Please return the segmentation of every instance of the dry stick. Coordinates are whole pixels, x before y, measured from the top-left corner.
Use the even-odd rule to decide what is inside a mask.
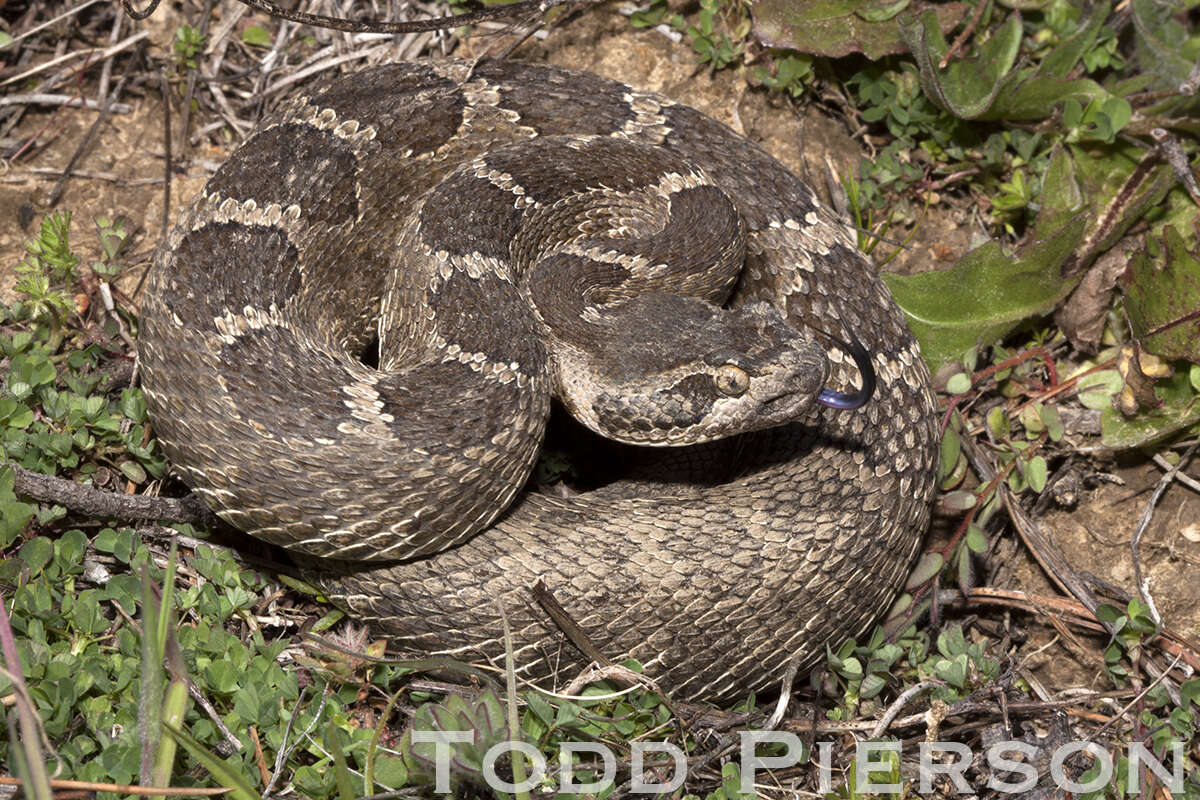
[[[305,686],[290,715],[281,741],[282,745],[277,752],[272,773],[262,793],[262,797],[270,797],[283,772],[284,765],[299,742],[307,733],[303,734],[293,743],[289,744],[291,732],[303,706],[303,700],[308,691]],[[322,693],[320,703],[309,729],[319,720],[328,695]]]
[[[112,172],[104,171],[79,169],[72,172],[72,178],[106,181],[129,187],[160,184],[163,178],[125,178]],[[22,183],[30,179],[43,180],[53,179],[57,181],[62,175],[62,170],[49,167],[30,167],[24,169],[11,171],[0,175],[0,182],[7,183]]]
[[[1151,138],[1156,142],[1159,152],[1171,167],[1176,177],[1183,185],[1195,202],[1200,203],[1200,190],[1186,154],[1179,139],[1164,128],[1153,128],[1150,133]]]
[[[212,514],[197,497],[190,496],[181,500],[143,495],[126,495],[100,490],[74,481],[36,473],[15,464],[8,464],[15,474],[14,493],[41,502],[57,504],[76,512],[95,517],[129,520],[155,520],[177,522],[208,522],[212,520]]]
[[[1200,60],[1199,58],[1193,67],[1189,75],[1181,85],[1177,89],[1178,93],[1185,96],[1193,96],[1200,87]]]
[[[25,79],[66,61],[82,57],[98,62],[126,49],[149,36],[149,31],[140,31],[117,44],[103,49],[96,48],[88,50],[70,52],[38,65],[17,75],[0,82],[0,86],[11,84]]]
[[[22,93],[7,95],[0,98],[0,107],[26,105],[42,105],[72,108],[80,108],[92,111],[102,111],[104,106],[95,100],[72,95],[57,93]],[[132,112],[132,107],[127,104],[119,103],[112,103],[108,111],[125,114]]]
[[[1187,487],[1196,491],[1200,491],[1200,481],[1180,471],[1175,474],[1174,478]],[[1165,470],[1170,470],[1174,469],[1170,463],[1160,454],[1155,454],[1152,459],[1156,465]]]
[[[311,75],[339,65],[346,62],[367,58],[379,51],[388,49],[386,44],[378,47],[339,55],[301,70],[281,79],[263,90],[261,94],[263,98],[267,97]]]
[[[539,580],[531,589],[534,598],[545,612],[574,645],[588,658],[599,665],[599,672],[605,675],[624,682],[647,686],[662,696],[664,703],[676,721],[678,732],[683,733],[681,716],[666,693],[661,690],[653,680],[612,662],[592,643],[587,635],[557,600],[543,581]],[[593,670],[588,670],[569,684],[572,688],[586,676],[590,678],[589,682],[600,679]],[[577,694],[578,690],[572,691],[568,688],[567,694]]]
[[[113,57],[104,59],[97,91],[97,102],[104,103],[106,108],[112,99],[108,97],[111,78],[112,68],[114,61]],[[124,18],[119,14],[114,14],[112,28],[110,32],[109,44],[113,45],[119,40],[121,27]]]
[[[975,30],[984,12],[989,5],[986,3],[980,3],[976,9],[971,20],[949,48],[938,64],[940,69],[945,69],[949,62],[950,58],[956,55],[964,45],[966,41]]]
[[[976,587],[965,597],[957,590],[942,590],[938,593],[945,598],[943,602],[949,604],[994,604],[1048,615],[1048,609],[1065,615],[1066,620],[1077,626],[1100,633],[1107,633],[1105,626],[1087,609],[1078,601],[1063,597],[1053,597],[1017,590],[988,587]],[[1167,628],[1161,628],[1155,641],[1160,648],[1172,655],[1180,655],[1192,670],[1200,670],[1200,644],[1194,643],[1177,631]]]
[[[784,718],[791,697],[793,685],[798,671],[800,660],[798,655],[794,655],[788,662],[781,683],[781,692],[774,711],[765,726],[765,730],[775,730]]]
[[[541,579],[531,589],[531,593],[536,601],[574,646],[578,649],[590,660],[603,667],[613,666],[613,662],[602,653],[590,640],[586,634],[557,600]]]
[[[1131,696],[1134,692],[1127,690],[1117,693],[1093,693],[1089,695],[1062,700],[1007,702],[1009,713],[1030,713],[1068,708],[1080,704],[1085,700],[1093,700],[1118,696]],[[969,697],[949,705],[945,711],[945,717],[962,716],[978,713],[1001,714],[995,701],[982,701]],[[817,722],[815,729],[817,733],[841,733],[859,731],[871,731],[877,723],[870,720],[853,722]],[[923,711],[892,720],[888,727],[894,729],[927,724],[927,712]],[[797,720],[788,722],[784,729],[799,731],[805,730],[813,723],[809,720]]]
[[[868,739],[876,739],[882,736],[908,702],[918,694],[928,689],[945,685],[944,681],[930,680],[917,683],[905,690],[888,708],[868,734]]]
[[[1045,535],[1040,526],[1014,499],[1006,484],[1002,483],[996,488],[1001,494],[1002,501],[1020,536],[1046,574],[1066,593],[1075,596],[1093,615],[1100,604],[1094,593],[1057,548]],[[995,468],[982,455],[969,436],[962,439],[963,449],[983,481],[991,481],[996,473]],[[1112,628],[1106,624],[1106,628],[1112,634]]]
[[[7,43],[6,48],[11,48],[19,42],[28,37],[52,25],[77,13],[102,0],[84,0],[86,1],[50,19],[45,21],[26,31],[16,36]]]
[[[1168,487],[1174,480],[1178,472],[1190,459],[1200,445],[1200,441],[1191,446],[1183,453],[1178,462],[1161,477],[1144,510],[1130,542],[1135,579],[1139,596],[1148,607],[1157,628],[1162,626],[1162,620],[1149,589],[1148,580],[1143,577],[1138,550],[1140,542],[1152,519],[1155,507]]]
[[[156,787],[61,779],[48,779],[51,789],[78,790],[91,793],[100,792],[109,792],[119,794],[133,794],[155,796],[186,796],[191,795],[214,796],[234,791],[233,787],[200,788],[196,787]],[[23,781],[18,778],[0,775],[0,785],[23,786]]]

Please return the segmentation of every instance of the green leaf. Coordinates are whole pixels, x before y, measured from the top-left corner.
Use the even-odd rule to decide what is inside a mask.
[[[34,515],[37,508],[33,505],[14,500],[0,500],[0,548],[6,548],[14,542]]]
[[[1033,457],[1028,463],[1026,470],[1026,478],[1031,489],[1035,492],[1040,493],[1045,487],[1048,474],[1047,462],[1043,456],[1038,455]]]
[[[1137,59],[1144,71],[1155,76],[1157,88],[1173,91],[1185,81],[1191,70],[1195,53],[1193,48],[1189,48],[1189,32],[1175,17],[1177,10],[1174,3],[1165,3],[1154,0],[1133,0],[1129,5],[1135,36]],[[1183,53],[1191,49],[1193,58],[1189,58]]]
[[[753,5],[754,36],[766,46],[832,57],[840,57],[860,52],[873,61],[886,55],[902,53],[909,47],[897,19],[897,14],[910,4],[904,0],[825,0],[821,2],[798,3],[793,0],[759,0]],[[971,7],[958,1],[939,4],[929,12],[931,23],[939,32],[951,30],[965,18]]]
[[[210,688],[217,692],[227,694],[232,693],[238,686],[242,675],[233,665],[226,661],[214,661],[204,668],[204,674]]]
[[[1200,399],[1192,390],[1187,374],[1180,370],[1174,375],[1156,382],[1155,393],[1162,405],[1157,408],[1140,411],[1136,416],[1128,418],[1112,408],[1111,404],[1101,411],[1102,442],[1107,446],[1116,449],[1138,447],[1152,443],[1188,427],[1200,421]]]
[[[226,796],[239,800],[262,800],[261,796],[241,774],[239,770],[234,768],[206,748],[189,734],[181,729],[171,725],[164,725],[164,729],[191,754],[193,758],[207,769],[220,785],[231,788],[231,793]]]
[[[980,554],[984,553],[987,548],[987,542],[986,537],[982,529],[976,525],[969,524],[966,535],[966,542],[968,547],[973,553]]]
[[[267,30],[258,25],[250,25],[242,32],[242,41],[246,44],[259,47],[269,47],[271,43],[271,37]]]
[[[121,461],[118,466],[123,475],[135,484],[141,484],[147,480],[147,475],[145,470],[141,465],[134,461]]]
[[[905,590],[911,590],[924,584],[937,576],[944,565],[944,559],[940,553],[928,552],[922,556],[910,574],[905,586]]]
[[[1124,306],[1134,335],[1146,350],[1169,360],[1182,359],[1200,365],[1200,257],[1190,251],[1185,240],[1172,225],[1163,229],[1162,245],[1152,238],[1146,242],[1146,247],[1133,258],[1121,280],[1124,290]]]
[[[1061,269],[1079,241],[1086,223],[1085,215],[1077,215],[1051,236],[1025,244],[1015,252],[1009,252],[998,242],[990,242],[970,252],[950,270],[928,272],[912,275],[881,273],[920,343],[924,357],[933,370],[956,359],[957,355],[976,345],[988,346],[1029,318],[1050,311],[1071,290],[1075,281],[1063,280]]]
[[[992,105],[1001,87],[1003,79],[1014,65],[1021,41],[1021,26],[1019,14],[1011,14],[983,45],[977,58],[955,60],[942,69],[937,65],[948,52],[948,46],[932,12],[926,11],[916,19],[901,17],[901,30],[919,67],[921,85],[927,97],[939,107],[962,119],[974,119],[983,115]]]
[[[40,573],[53,556],[54,548],[53,542],[45,537],[38,536],[23,544],[19,551],[19,556],[25,563],[34,575]]]
[[[972,384],[970,376],[964,373],[956,373],[947,381],[946,388],[947,393],[955,395],[963,394],[970,390]]]
[[[959,512],[968,510],[974,507],[978,501],[976,495],[972,492],[960,490],[956,490],[945,494],[942,499],[942,505],[949,510]]]

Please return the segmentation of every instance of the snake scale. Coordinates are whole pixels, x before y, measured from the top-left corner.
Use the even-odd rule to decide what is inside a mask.
[[[758,146],[691,108],[595,75],[513,62],[439,60],[377,65],[285,103],[218,170],[160,247],[143,306],[139,359],[154,428],[178,474],[225,520],[250,534],[320,559],[312,574],[334,600],[405,652],[504,665],[503,617],[510,622],[518,672],[529,679],[566,679],[588,663],[530,595],[540,580],[604,656],[639,658],[648,674],[680,699],[722,700],[776,685],[791,659],[807,669],[831,646],[866,629],[891,602],[918,549],[933,492],[937,437],[929,374],[895,304],[842,225],[805,184]],[[555,394],[585,426],[633,445],[709,444],[626,448],[642,466],[621,479],[568,498],[525,489]],[[813,401],[852,397],[875,372],[875,396],[858,411],[837,410]]]

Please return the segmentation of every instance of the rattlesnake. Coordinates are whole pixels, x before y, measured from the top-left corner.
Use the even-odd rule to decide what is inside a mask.
[[[937,437],[929,374],[890,294],[857,251],[851,235],[805,184],[759,147],[690,107],[589,74],[511,62],[441,60],[379,66],[350,75],[283,105],[219,169],[159,249],[143,309],[139,359],[154,428],[178,474],[228,522],[262,538],[323,559],[312,574],[332,598],[407,652],[503,664],[502,614],[508,619],[521,676],[567,675],[587,663],[530,596],[540,580],[603,655],[634,658],[675,697],[718,700],[773,685],[794,657],[803,668],[872,622],[889,605],[919,545],[933,489]],[[575,417],[596,430],[644,445],[680,443],[679,423],[700,425],[698,440],[773,425],[723,442],[669,450],[625,478],[570,498],[520,490],[533,465],[555,388]],[[873,399],[857,412],[816,407],[813,397],[842,398],[864,388],[853,344],[860,341],[878,382]],[[378,335],[378,366],[360,358]]]

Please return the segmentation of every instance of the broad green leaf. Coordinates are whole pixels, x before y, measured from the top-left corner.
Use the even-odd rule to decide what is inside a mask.
[[[1113,96],[1093,80],[1084,78],[1068,79],[1052,76],[1031,75],[1027,72],[1014,73],[1000,86],[990,107],[977,115],[977,119],[996,120],[1033,120],[1044,119],[1053,115],[1058,105],[1071,98],[1081,99],[1084,103],[1093,98],[1105,99]]]
[[[1093,6],[1087,19],[1081,21],[1079,27],[1074,34],[1066,38],[1042,59],[1036,70],[1037,75],[1064,78],[1071,72],[1079,61],[1093,46],[1111,8],[1111,3],[1106,0]]]
[[[1019,14],[1011,14],[982,46],[978,57],[952,61],[943,70],[938,64],[948,51],[948,47],[934,13],[926,11],[916,19],[901,17],[901,29],[919,68],[921,84],[926,96],[936,105],[962,119],[975,119],[987,112],[1001,88],[1003,81],[1014,65],[1021,41],[1021,25]]]
[[[1132,0],[1129,6],[1135,34],[1135,51],[1142,70],[1155,76],[1158,88],[1174,90],[1186,79],[1194,64],[1196,54],[1189,40],[1189,31],[1175,17],[1179,11],[1173,3],[1156,0]],[[1186,50],[1191,50],[1190,58]]]
[[[1029,242],[1012,253],[994,240],[968,253],[950,270],[907,275],[888,273],[882,275],[907,318],[910,327],[920,342],[925,359],[933,369],[953,360],[969,348],[978,345],[988,346],[1031,317],[1049,312],[1073,287],[1074,281],[1064,280],[1060,271],[1082,237],[1087,215],[1077,214],[1049,237]]]
[[[52,557],[54,550],[53,542],[45,537],[38,536],[22,545],[19,551],[19,556],[34,575],[39,574]]]
[[[242,41],[249,45],[261,47],[268,47],[271,43],[270,35],[266,29],[256,25],[250,25],[242,32]]]
[[[793,0],[759,0],[754,5],[754,35],[763,45],[836,58],[859,52],[871,59],[904,52],[909,48],[896,17],[909,5],[908,0],[816,0],[799,4]],[[966,15],[971,6],[961,2],[947,2],[928,12],[931,23],[939,32],[952,30]]]
[[[1147,211],[1161,202],[1175,181],[1171,168],[1159,162],[1157,158],[1134,146],[1120,144],[1112,147],[1086,148],[1072,145],[1070,152],[1076,178],[1083,196],[1090,199],[1092,213],[1076,260],[1081,265],[1089,263],[1097,256],[1112,247],[1126,232],[1133,223],[1144,217]]]
[[[1154,238],[1149,238],[1144,249],[1133,258],[1121,281],[1124,288],[1124,306],[1134,335],[1147,351],[1170,360],[1181,359],[1200,364],[1200,258],[1189,250],[1184,239],[1172,225],[1164,229],[1162,245]]]
[[[1172,376],[1155,383],[1155,394],[1163,402],[1159,408],[1140,411],[1135,417],[1126,417],[1110,405],[1101,411],[1102,442],[1113,449],[1125,449],[1146,445],[1200,422],[1200,398],[1192,390],[1187,372],[1180,369]]]
[[[928,552],[922,556],[910,574],[905,589],[911,590],[922,585],[937,576],[944,565],[944,559],[941,554],[934,552]]]

